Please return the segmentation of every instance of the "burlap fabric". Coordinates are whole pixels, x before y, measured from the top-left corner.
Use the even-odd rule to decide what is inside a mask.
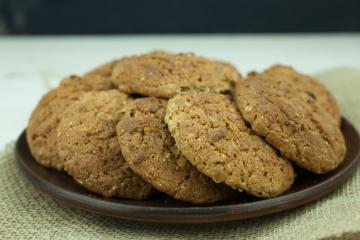
[[[54,201],[44,194],[38,191],[21,176],[15,164],[13,156],[13,144],[9,144],[1,154],[0,163],[0,239],[7,239],[134,239],[269,239],[360,239],[360,168],[348,182],[334,193],[316,202],[300,208],[271,216],[250,220],[220,224],[175,226],[176,225],[144,224],[99,216],[68,207]],[[339,101],[345,116],[360,130],[360,70],[342,68],[321,73],[317,76],[333,91]]]

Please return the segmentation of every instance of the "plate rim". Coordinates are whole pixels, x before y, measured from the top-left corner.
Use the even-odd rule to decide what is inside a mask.
[[[40,176],[32,174],[32,171],[24,164],[19,152],[22,143],[26,145],[26,128],[17,139],[14,151],[16,163],[22,174],[31,184],[52,198],[73,207],[102,215],[123,219],[155,223],[213,223],[253,218],[272,214],[299,207],[329,194],[346,182],[355,171],[360,161],[360,137],[355,127],[346,119],[342,117],[342,122],[355,134],[358,142],[357,152],[351,162],[338,172],[326,180],[309,187],[296,192],[272,198],[259,200],[254,202],[240,203],[235,203],[218,206],[197,206],[181,207],[145,206],[133,205],[125,203],[106,201],[106,198],[90,196],[65,190],[59,186],[48,181]],[[264,214],[256,214],[260,211],[265,209],[269,210]],[[342,181],[332,181],[341,177]],[[258,209],[254,213],[250,210],[254,208]],[[106,205],[106,209],[102,208],[104,204]],[[209,219],[209,211],[212,215]],[[115,210],[115,213],[108,210]],[[231,213],[227,210],[231,208]],[[145,218],[145,216],[151,217],[153,218]],[[243,215],[239,213],[248,213]]]

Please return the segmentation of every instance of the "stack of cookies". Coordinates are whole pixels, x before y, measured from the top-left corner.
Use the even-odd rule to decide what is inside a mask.
[[[103,65],[82,76],[71,76],[62,80],[58,87],[48,92],[40,101],[31,116],[27,130],[27,140],[33,157],[43,166],[65,171],[84,187],[93,192],[106,197],[116,197],[134,199],[146,199],[157,193],[162,192],[176,199],[198,204],[234,199],[242,192],[261,198],[268,198],[280,195],[287,191],[295,181],[294,164],[314,173],[321,174],[334,170],[344,159],[346,148],[340,128],[341,114],[335,99],[324,86],[312,78],[297,72],[289,67],[276,65],[261,73],[252,72],[244,79],[235,67],[227,63],[208,59],[191,54],[174,54],[163,52],[154,52],[146,54],[122,58]]]

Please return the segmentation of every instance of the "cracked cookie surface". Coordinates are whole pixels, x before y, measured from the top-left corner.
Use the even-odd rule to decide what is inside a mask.
[[[51,90],[45,95],[41,99],[32,113],[27,128],[27,140],[31,152],[36,161],[45,166],[54,168],[59,170],[63,170],[63,161],[59,159],[57,152],[57,147],[56,128],[66,107],[74,101],[78,99],[83,92],[101,90],[111,89],[113,86],[110,81],[95,76],[89,77],[70,76],[62,80],[59,86],[55,89]]]
[[[151,97],[146,98],[139,98],[130,102],[124,109],[124,116],[117,126],[117,131],[122,152],[126,160],[134,171],[145,179],[160,191],[164,192],[176,199],[191,202],[196,204],[209,203],[221,200],[225,200],[237,196],[238,192],[233,190],[224,184],[217,184],[194,168],[182,154],[178,149],[165,124],[164,119],[167,101]]]
[[[179,149],[190,162],[200,171],[211,178],[218,183],[223,182],[235,189],[243,190],[252,195],[260,197],[271,197],[276,196],[288,190],[294,181],[295,175],[291,163],[277,155],[274,149],[258,136],[253,134],[245,124],[232,102],[224,95],[215,93],[197,92],[188,92],[178,94],[168,102],[165,119],[171,134],[174,138]]]
[[[76,181],[89,190],[107,197],[115,196],[119,197],[135,199],[144,199],[150,196],[154,191],[151,185],[146,182],[132,171],[127,163],[122,156],[116,132],[116,125],[122,116],[121,109],[128,100],[128,96],[116,90],[93,92],[86,93],[69,107],[65,111],[57,129],[58,147],[59,156],[65,163],[65,171],[69,173]]]
[[[275,66],[260,74],[252,73],[245,79],[239,81],[236,87],[235,96],[238,108],[246,121],[250,123],[252,129],[274,147],[279,150],[281,154],[307,170],[317,173],[325,173],[334,169],[343,161],[346,150],[344,139],[339,127],[339,118],[336,103],[333,107],[332,97],[327,94],[327,90],[313,80],[296,74],[293,69],[279,66]]]
[[[238,79],[240,75],[232,65],[222,62],[209,60],[205,58],[197,56],[193,54],[174,54],[163,52],[153,52],[151,53],[129,57],[123,59],[116,64],[111,77],[114,84],[122,91],[129,93],[134,93],[148,96],[152,96],[165,98],[169,98],[182,91],[194,90],[216,92],[230,92],[234,84]]]

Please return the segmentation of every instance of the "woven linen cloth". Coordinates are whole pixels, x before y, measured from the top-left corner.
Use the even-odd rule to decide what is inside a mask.
[[[197,225],[173,225],[145,224],[100,216],[69,207],[53,200],[33,187],[19,172],[16,166],[13,154],[14,144],[10,143],[1,154],[0,161],[0,239],[124,239],[128,240],[151,239],[250,239],[360,239],[360,167],[351,179],[333,193],[322,199],[299,208],[270,216],[252,219],[219,224]],[[340,103],[343,114],[360,130],[360,93],[360,70],[344,68],[339,68],[318,74],[317,77],[329,87]]]

